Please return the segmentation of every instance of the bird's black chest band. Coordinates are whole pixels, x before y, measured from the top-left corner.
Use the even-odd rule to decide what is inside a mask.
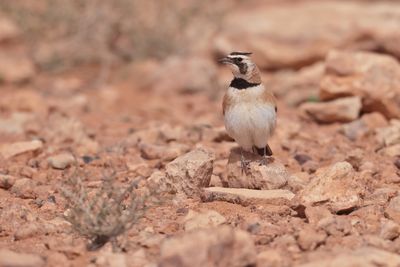
[[[231,82],[229,86],[239,90],[247,89],[253,87],[260,85],[260,83],[251,83],[245,80],[246,79],[238,78],[234,78]]]

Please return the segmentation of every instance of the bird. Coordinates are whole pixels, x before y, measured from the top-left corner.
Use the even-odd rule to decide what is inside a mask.
[[[277,104],[276,99],[271,91],[263,85],[259,69],[251,59],[251,52],[233,52],[218,61],[228,66],[232,72],[234,76],[224,96],[222,106],[225,127],[229,136],[233,138],[241,148],[241,162],[242,172],[247,172],[248,168],[248,164],[245,160],[243,153],[245,151],[262,156],[264,164],[267,164],[267,157],[274,155],[268,143],[274,132],[276,126],[277,116]]]

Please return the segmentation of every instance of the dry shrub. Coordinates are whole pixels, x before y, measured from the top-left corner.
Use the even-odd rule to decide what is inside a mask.
[[[148,185],[139,187],[139,183],[142,184],[142,179],[138,178],[124,187],[116,185],[115,172],[104,175],[100,188],[95,189],[91,189],[85,186],[83,182],[89,175],[82,170],[76,169],[73,174],[68,176],[65,184],[61,189],[62,194],[65,198],[67,211],[65,216],[75,230],[81,235],[89,240],[87,247],[88,250],[95,250],[101,247],[108,242],[111,242],[114,250],[118,249],[117,237],[129,230],[144,216],[148,208],[160,203],[160,199],[161,191],[153,186]]]
[[[0,10],[16,21],[25,34],[26,41],[31,45],[32,53],[38,65],[45,69],[53,70],[64,69],[82,63],[93,63],[110,64],[116,60],[133,60],[145,58],[162,58],[173,53],[185,53],[194,48],[199,44],[207,42],[207,36],[215,30],[220,23],[220,19],[226,8],[226,1],[220,2],[208,0],[187,0],[183,1],[175,0],[46,0],[37,1],[28,0],[15,0],[11,1],[0,1]]]

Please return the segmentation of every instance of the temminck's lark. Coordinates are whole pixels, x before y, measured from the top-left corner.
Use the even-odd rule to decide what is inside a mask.
[[[273,134],[276,124],[277,107],[275,98],[271,91],[265,88],[262,83],[259,69],[256,65],[250,58],[251,53],[237,52],[233,52],[226,57],[220,60],[220,62],[227,65],[231,70],[234,76],[224,97],[223,102],[223,111],[225,127],[229,135],[239,144],[242,149],[241,158],[242,170],[247,172],[247,166],[243,154],[243,150],[255,153],[264,157],[264,163],[266,164],[266,157],[273,154],[268,144],[268,140]]]

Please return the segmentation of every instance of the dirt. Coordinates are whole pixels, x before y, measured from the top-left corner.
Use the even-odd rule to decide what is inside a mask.
[[[285,168],[285,181],[271,189],[291,191],[295,197],[265,201],[251,197],[244,199],[223,196],[202,198],[202,187],[241,187],[253,190],[269,190],[271,186],[253,186],[269,182],[262,180],[271,170],[253,175],[251,185],[247,186],[238,168],[229,167],[228,160],[236,144],[223,130],[222,96],[230,80],[230,73],[216,62],[215,56],[228,48],[209,48],[207,55],[200,54],[211,67],[213,73],[203,72],[192,57],[189,65],[179,65],[179,59],[184,61],[189,57],[179,56],[178,63],[141,62],[128,66],[119,65],[113,68],[110,81],[97,86],[91,81],[97,66],[79,66],[67,72],[52,74],[42,71],[24,74],[21,81],[4,81],[0,86],[0,250],[12,262],[0,261],[5,266],[18,266],[18,258],[11,251],[19,253],[27,266],[310,266],[371,266],[377,262],[385,266],[400,264],[400,205],[397,198],[400,180],[400,128],[395,107],[388,117],[380,108],[368,109],[368,95],[350,81],[364,81],[361,73],[353,74],[350,70],[355,64],[337,61],[337,79],[349,93],[336,95],[332,101],[326,102],[317,100],[322,79],[332,77],[332,72],[303,77],[303,73],[315,63],[324,65],[326,55],[331,48],[346,47],[350,51],[364,48],[355,30],[346,29],[346,35],[356,36],[357,41],[338,42],[335,37],[332,42],[327,33],[322,34],[325,43],[314,50],[308,47],[313,41],[307,39],[307,53],[291,59],[285,57],[293,53],[290,40],[285,44],[287,49],[268,57],[265,52],[255,51],[253,57],[264,60],[264,83],[272,87],[278,97],[278,119],[277,130],[269,145],[274,153],[272,167]],[[75,165],[88,172],[83,184],[93,189],[97,189],[106,170],[117,170],[116,183],[124,185],[141,175],[147,179],[160,170],[161,181],[182,183],[159,204],[147,210],[145,216],[120,237],[122,252],[113,252],[110,242],[95,252],[86,250],[86,239],[78,234],[65,219],[66,205],[61,190]],[[177,178],[169,179],[165,171],[173,160],[199,148],[210,152],[206,165],[189,164],[189,168],[209,168],[210,161],[212,170],[189,175],[177,167]],[[400,88],[393,86],[400,78],[397,73],[385,76],[385,69],[378,66],[375,83],[396,100],[400,93]],[[365,13],[372,12],[373,2],[357,0],[346,9],[342,1],[329,1],[329,7],[337,5],[341,16],[347,16],[359,8]],[[379,27],[373,27],[372,49],[364,49],[373,54],[379,44],[386,44],[394,33],[386,30],[386,38],[380,39]],[[392,57],[390,64],[399,65],[397,50],[390,45],[375,54]],[[281,11],[289,6],[272,2],[257,5],[268,10],[277,6],[276,16],[283,20]],[[337,106],[333,103],[350,95],[358,99],[356,110],[344,103]],[[185,229],[188,214],[195,212],[206,216],[197,222],[192,218],[190,230]],[[295,1],[298,6],[304,5],[305,12],[296,11],[296,19],[306,15],[311,1]],[[318,101],[317,119],[303,110]],[[208,76],[197,81],[194,89],[184,84],[198,75]],[[216,221],[207,218],[209,210],[225,217]],[[393,12],[400,15],[400,5],[391,1]],[[241,183],[227,180],[227,175],[235,176]],[[383,9],[389,8],[382,4],[382,9],[374,18],[379,21]],[[274,45],[287,41],[275,36]],[[351,116],[339,115],[347,109],[351,108]],[[362,56],[356,56],[359,64],[366,64]],[[245,18],[252,13],[245,9],[241,12]],[[325,28],[334,23],[326,17]],[[311,12],[317,12],[324,7],[317,6]],[[220,238],[208,239],[214,232]],[[309,27],[308,20],[299,26]],[[327,111],[328,115],[320,114],[318,110]],[[343,21],[338,20],[338,28],[342,27]],[[318,36],[318,32],[312,32],[312,37]],[[238,10],[233,15],[241,17]],[[190,194],[184,194],[189,186]],[[296,31],[295,38],[302,34]]]

